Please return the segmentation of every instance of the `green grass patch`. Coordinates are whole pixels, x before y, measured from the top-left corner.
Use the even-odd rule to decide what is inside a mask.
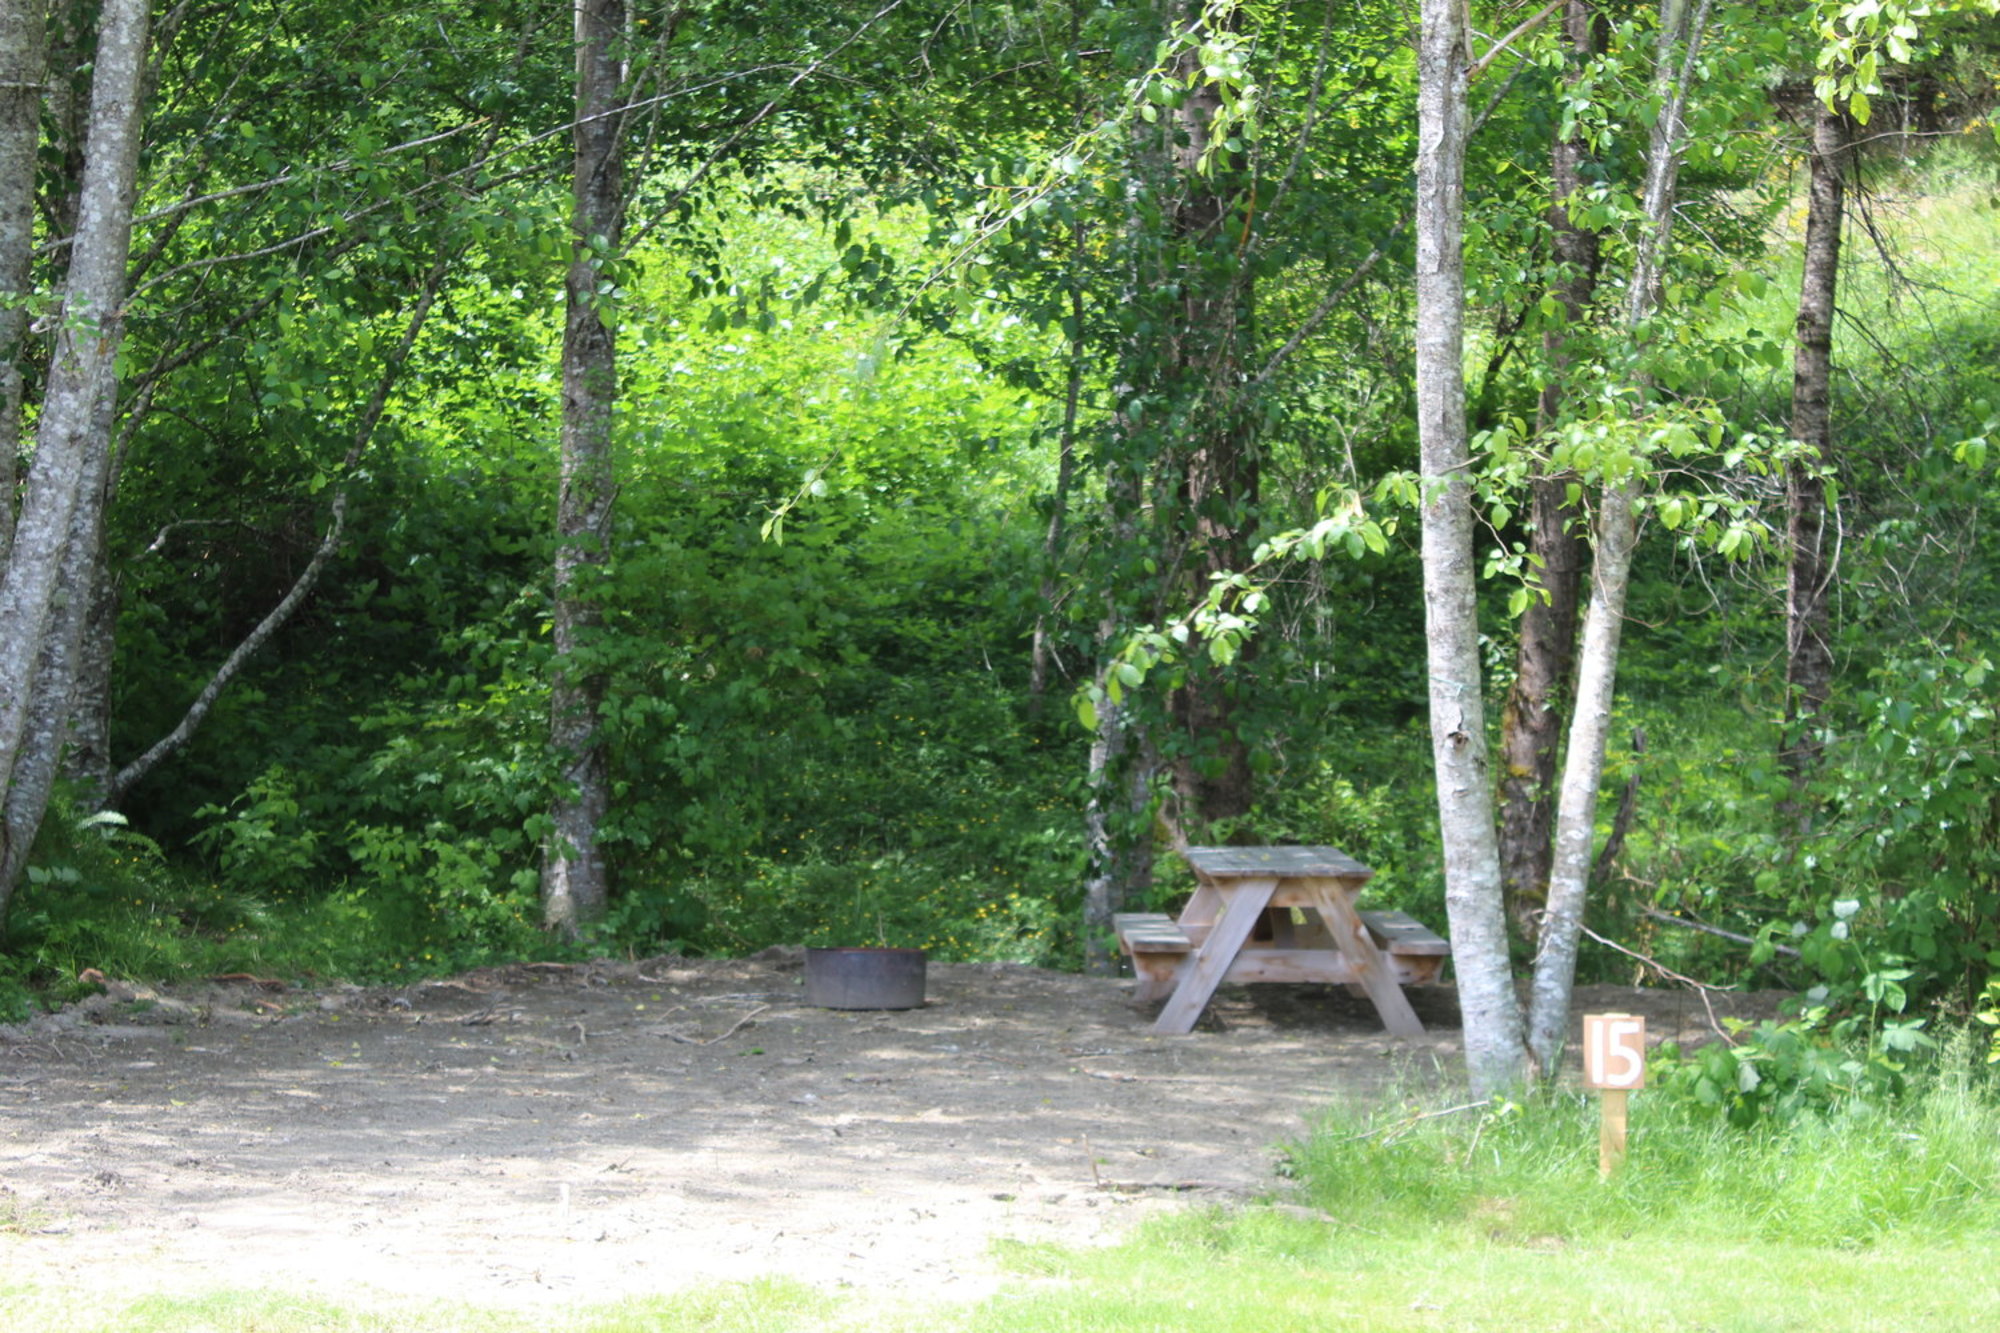
[[[461,1305],[337,1299],[262,1291],[133,1296],[118,1296],[28,1285],[0,1286],[0,1326],[12,1329],[62,1329],[69,1333],[659,1333],[663,1330],[701,1329],[708,1333],[773,1333],[826,1328],[834,1318],[838,1299],[787,1280],[768,1280],[744,1284],[722,1284],[696,1292],[597,1306],[500,1310]]]
[[[1452,1329],[1952,1330],[2000,1325],[2000,1275],[1990,1261],[2000,1222],[2000,1105],[1969,1077],[1936,1077],[1904,1100],[1837,1117],[1738,1130],[1690,1098],[1652,1093],[1634,1098],[1628,1168],[1608,1183],[1597,1178],[1597,1104],[1574,1094],[1459,1110],[1416,1106],[1334,1111],[1287,1158],[1311,1207],[1193,1212],[1152,1224],[1126,1245],[1084,1253],[1018,1245],[1003,1252],[1016,1280],[955,1325],[992,1330],[1128,1330]]]
[[[1290,1164],[1312,1202],[1346,1224],[1387,1234],[1456,1233],[1467,1241],[1500,1239],[1525,1243],[1613,1240],[1645,1230],[1666,1231],[1682,1239],[1754,1240],[1855,1248],[1892,1238],[1961,1239],[2000,1231],[2000,1113],[1988,1091],[1963,1078],[1937,1080],[1890,1106],[1859,1104],[1853,1113],[1740,1130],[1688,1097],[1643,1092],[1632,1097],[1629,1168],[1607,1183],[1598,1180],[1596,1099],[1572,1094],[1443,1115],[1419,1110],[1330,1115],[1310,1139],[1291,1150]]]
[[[1282,1333],[1286,1330],[1608,1330],[1958,1330],[1993,1326],[2000,1317],[2000,1288],[1986,1244],[1897,1241],[1854,1253],[1804,1243],[1686,1239],[1661,1226],[1622,1238],[1528,1244],[1455,1233],[1385,1237],[1347,1226],[1252,1212],[1197,1215],[1150,1227],[1139,1240],[1113,1250],[1078,1254],[1033,1253],[1015,1257],[1023,1278],[952,1326],[977,1330],[1202,1330],[1206,1333]]]

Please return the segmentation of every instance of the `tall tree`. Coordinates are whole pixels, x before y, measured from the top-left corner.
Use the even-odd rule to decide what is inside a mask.
[[[1632,556],[1646,467],[1636,452],[1628,464],[1608,468],[1598,497],[1590,598],[1579,652],[1576,697],[1569,728],[1558,806],[1548,902],[1535,963],[1527,1038],[1541,1076],[1553,1078],[1567,1033],[1577,951],[1592,862],[1596,807],[1607,745]],[[1672,234],[1684,132],[1683,117],[1712,0],[1662,0],[1651,101],[1655,107],[1632,271],[1628,280],[1625,323],[1633,339],[1642,341],[1659,306],[1662,272]]]
[[[4,574],[0,574],[0,788],[5,794],[5,827],[0,829],[0,916],[8,902],[47,802],[48,786],[22,762],[36,752],[34,725],[64,720],[74,668],[74,634],[91,597],[86,574],[95,561],[65,558],[82,541],[93,554],[108,463],[119,350],[123,330],[149,12],[148,0],[106,0],[99,13],[88,133],[76,225],[37,428],[35,455]]]
[[[1787,463],[1786,717],[1780,758],[1792,781],[1794,814],[1802,822],[1806,817],[1802,791],[1822,748],[1816,738],[1816,719],[1831,694],[1833,663],[1828,634],[1828,593],[1834,574],[1827,538],[1827,491],[1824,474],[1832,451],[1832,339],[1844,210],[1844,175],[1850,155],[1849,117],[1816,98],[1813,102],[1807,217],[1795,330],[1795,352],[1790,434],[1813,453]]]
[[[1231,135],[1225,86],[1204,67],[1236,33],[1237,7],[1168,0],[1152,12],[1156,36],[1144,49],[1166,55],[1145,77],[1167,91],[1157,115],[1132,120],[1128,170],[1131,201],[1123,242],[1129,266],[1121,299],[1114,417],[1104,435],[1106,613],[1098,632],[1101,652],[1136,623],[1160,618],[1166,605],[1203,596],[1213,575],[1245,568],[1261,473],[1244,401],[1251,286],[1248,190],[1242,125]],[[1252,795],[1249,757],[1229,682],[1215,663],[1199,658],[1186,663],[1163,720],[1125,699],[1100,665],[1097,732],[1090,754],[1091,801],[1085,818],[1093,865],[1086,887],[1087,962],[1100,970],[1113,961],[1105,946],[1112,912],[1151,878],[1153,771],[1164,766],[1177,798],[1166,818],[1176,839],[1183,819],[1200,823],[1247,813]]]
[[[1464,378],[1464,225],[1468,47],[1463,5],[1457,0],[1421,0],[1418,57],[1418,144],[1416,218],[1416,400],[1423,491],[1421,513],[1431,738],[1444,863],[1446,903],[1461,1005],[1468,1075],[1474,1095],[1483,1096],[1524,1082],[1527,1072],[1520,1011],[1509,962],[1488,756],[1478,629],[1473,511]]]
[[[1556,471],[1532,477],[1529,546],[1538,591],[1520,616],[1514,674],[1503,710],[1500,733],[1499,830],[1502,881],[1514,927],[1531,943],[1536,937],[1550,871],[1555,806],[1554,787],[1574,666],[1585,541],[1579,529],[1584,513],[1568,499],[1574,473]],[[1551,148],[1551,197],[1548,225],[1555,266],[1553,293],[1561,320],[1544,334],[1545,383],[1537,398],[1537,431],[1545,440],[1560,422],[1568,377],[1595,293],[1601,250],[1600,231],[1576,222],[1587,185],[1591,151],[1583,115],[1558,116]],[[1595,53],[1598,12],[1594,0],[1565,0],[1562,28],[1565,92],[1573,95],[1587,74],[1585,66]]]
[[[34,193],[45,52],[44,4],[36,0],[0,0],[0,567],[7,561],[15,520],[16,481],[22,423],[23,372],[34,231]]]
[[[551,743],[561,765],[541,883],[544,924],[572,937],[603,914],[608,901],[607,869],[597,838],[609,801],[607,763],[600,732],[605,677],[589,660],[591,632],[598,623],[591,578],[607,559],[614,500],[613,423],[617,397],[616,333],[610,274],[619,254],[627,206],[623,183],[624,117],[620,94],[625,78],[621,60],[626,13],[622,0],[575,0],[575,106],[571,255],[566,277],[560,484],[556,522],[553,628],[555,660],[551,694]]]
[[[1161,368],[1175,398],[1173,435],[1164,452],[1178,560],[1182,573],[1181,601],[1200,600],[1216,576],[1242,571],[1251,561],[1249,542],[1262,480],[1243,367],[1251,337],[1253,286],[1251,185],[1241,141],[1249,127],[1230,132],[1223,84],[1201,76],[1205,47],[1217,38],[1236,36],[1241,8],[1188,3],[1175,14],[1178,52],[1169,68],[1174,81],[1189,88],[1171,114],[1171,205],[1164,220],[1177,272],[1166,275],[1177,306],[1162,337],[1167,365]],[[1232,681],[1210,659],[1196,656],[1170,701],[1175,737],[1172,774],[1182,814],[1204,823],[1248,814],[1254,794],[1249,754]]]

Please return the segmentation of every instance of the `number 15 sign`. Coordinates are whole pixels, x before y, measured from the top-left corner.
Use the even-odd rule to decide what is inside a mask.
[[[1644,1087],[1645,1071],[1645,1026],[1643,1017],[1620,1014],[1584,1015],[1584,1046],[1585,1086],[1601,1091],[1600,1175],[1608,1180],[1625,1161],[1627,1133],[1627,1093]]]
[[[1645,1079],[1645,1023],[1643,1017],[1619,1014],[1592,1014],[1584,1016],[1584,1048],[1585,1086],[1593,1089],[1630,1091],[1644,1088]]]

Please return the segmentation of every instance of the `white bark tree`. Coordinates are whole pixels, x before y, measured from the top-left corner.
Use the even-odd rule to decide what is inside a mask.
[[[34,188],[45,59],[44,4],[39,0],[0,0],[0,565],[7,561],[14,527],[23,386],[20,358],[25,343],[34,225]]]
[[[607,869],[598,845],[598,829],[608,808],[608,767],[599,733],[604,691],[602,675],[585,661],[588,639],[598,620],[589,583],[607,557],[613,513],[613,417],[617,397],[616,336],[605,276],[621,245],[626,206],[623,184],[623,120],[618,97],[624,80],[620,57],[625,21],[624,0],[575,0],[576,74],[571,256],[566,281],[566,321],[563,348],[563,409],[552,632],[556,657],[551,697],[551,744],[561,766],[541,884],[544,924],[569,937],[602,915],[608,903]]]
[[[0,917],[41,817],[48,788],[34,775],[51,737],[36,738],[47,717],[63,718],[74,669],[74,623],[89,604],[89,562],[64,558],[81,541],[94,548],[108,458],[131,233],[149,11],[147,0],[106,0],[100,9],[90,116],[76,225],[61,305],[54,315],[54,345],[37,427],[34,457],[0,587],[0,789],[5,791],[6,816],[0,847]]]
[[[1816,100],[1813,111],[1807,220],[1796,322],[1791,438],[1813,448],[1815,457],[1795,460],[1787,465],[1786,721],[1779,756],[1792,781],[1791,811],[1799,834],[1807,831],[1812,819],[1805,786],[1818,765],[1822,749],[1816,720],[1833,692],[1833,658],[1829,635],[1829,597],[1836,572],[1828,532],[1828,490],[1823,468],[1832,461],[1832,339],[1845,203],[1844,177],[1852,154],[1849,116]]]
[[[1609,730],[1632,551],[1637,538],[1637,514],[1644,484],[1643,461],[1637,458],[1623,476],[1606,479],[1599,499],[1590,596],[1578,658],[1577,689],[1559,793],[1554,861],[1532,984],[1528,1036],[1536,1067],[1545,1077],[1553,1074],[1567,1035],[1576,959],[1592,861],[1596,808]],[[1659,109],[1651,134],[1639,237],[1627,291],[1626,326],[1636,338],[1657,309],[1661,274],[1672,231],[1678,171],[1684,135],[1683,114],[1712,0],[1701,0],[1691,16],[1687,0],[1663,0],[1654,75],[1654,99]]]
[[[1463,367],[1465,294],[1463,262],[1464,169],[1469,55],[1461,0],[1422,0],[1418,68],[1418,149],[1416,223],[1416,388],[1423,492],[1421,517],[1432,743],[1446,883],[1446,901],[1461,1008],[1469,1079],[1475,1096],[1487,1096],[1526,1081],[1527,1066],[1520,1008],[1509,963],[1483,701],[1477,613],[1473,515]]]

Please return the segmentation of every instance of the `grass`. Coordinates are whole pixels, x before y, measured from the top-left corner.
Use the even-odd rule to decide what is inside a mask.
[[[1535,1104],[1417,1119],[1414,1115],[1332,1116],[1290,1157],[1310,1199],[1344,1225],[1387,1235],[1436,1235],[1524,1244],[1604,1242],[1648,1231],[1689,1241],[1799,1243],[1852,1250],[1899,1237],[1944,1240],[2000,1232],[2000,1112],[1988,1091],[1963,1078],[1937,1081],[1888,1110],[1859,1105],[1849,1114],[1740,1131],[1686,1097],[1641,1093],[1632,1099],[1631,1167],[1607,1184],[1597,1180],[1595,1101],[1566,1093]]]
[[[956,1325],[991,1330],[1308,1330],[1591,1330],[1631,1327],[1665,1330],[1953,1330],[2000,1326],[2000,1270],[1992,1261],[2000,1226],[2000,1107],[1989,1090],[1962,1076],[1939,1078],[1899,1104],[1829,1121],[1813,1119],[1743,1133],[1683,1098],[1657,1094],[1635,1097],[1629,1166],[1608,1184],[1597,1179],[1595,1103],[1564,1094],[1522,1105],[1439,1113],[1414,1106],[1331,1114],[1288,1159],[1315,1216],[1294,1208],[1191,1213],[1154,1225],[1129,1244],[1090,1254],[1021,1248],[1007,1256],[1018,1280]]]
[[[375,1302],[358,1297],[349,1303],[268,1291],[120,1296],[62,1288],[0,1285],[0,1326],[12,1329],[60,1329],[67,1333],[657,1333],[661,1330],[699,1329],[707,1333],[774,1333],[825,1328],[837,1317],[837,1298],[791,1282],[774,1280],[747,1284],[723,1284],[688,1294],[579,1309],[554,1305],[539,1310],[498,1310],[435,1303]]]
[[[1576,1095],[1543,1096],[1523,1104],[1436,1111],[1409,1104],[1333,1112],[1287,1156],[1303,1204],[1189,1211],[1152,1223],[1120,1246],[1079,1251],[1003,1242],[997,1256],[1007,1276],[993,1296],[965,1305],[821,1292],[779,1280],[609,1306],[506,1310],[319,1300],[267,1292],[133,1297],[55,1287],[0,1286],[0,1327],[136,1333],[367,1333],[389,1329],[489,1333],[637,1333],[641,1330],[1140,1330],[1271,1333],[1287,1330],[1685,1330],[1916,1331],[2000,1327],[2000,1196],[2000,1099],[1974,1075],[1945,1074],[1895,1104],[1835,1118],[1736,1131],[1684,1098],[1655,1092],[1634,1098],[1629,1166],[1608,1184],[1596,1178],[1595,1105]]]

